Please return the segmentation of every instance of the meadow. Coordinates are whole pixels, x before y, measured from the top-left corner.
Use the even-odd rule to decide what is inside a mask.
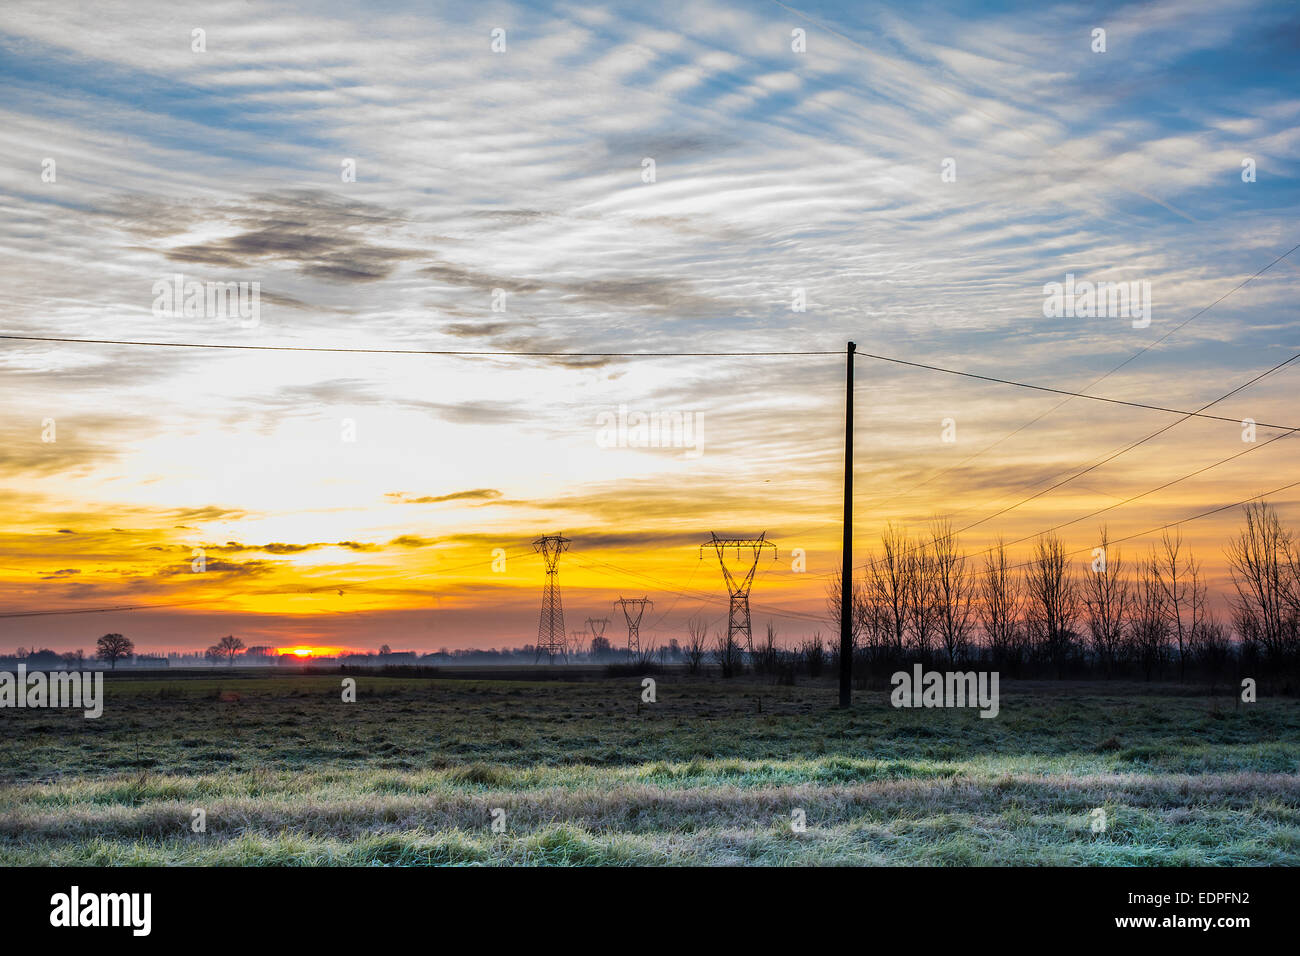
[[[999,716],[981,720],[976,710],[893,709],[886,686],[856,692],[853,711],[838,711],[830,682],[784,685],[658,674],[656,703],[642,703],[641,677],[570,680],[501,680],[359,675],[355,704],[341,701],[341,676],[217,671],[199,674],[110,675],[104,716],[86,721],[77,711],[0,711],[0,865],[406,865],[443,864],[1296,865],[1300,853],[1300,700],[1265,696],[1248,705],[1202,687],[1114,682],[1003,682]],[[205,833],[191,829],[196,808],[206,815]]]

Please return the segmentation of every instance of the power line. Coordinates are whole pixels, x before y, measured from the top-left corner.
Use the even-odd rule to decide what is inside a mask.
[[[1288,437],[1295,432],[1288,432],[1276,436],[1261,444],[1249,448],[1174,479],[1156,487],[1131,496],[1125,499],[1076,518],[1013,540],[1008,542],[1004,542],[1002,546],[1012,546],[1023,543],[1043,534],[1048,534],[1131,503],[1148,495],[1158,492],[1227,463],[1274,442]],[[973,559],[992,553],[998,549],[996,545],[971,555]],[[1117,539],[1115,543],[1144,535],[1151,532],[1143,532]],[[1234,506],[1227,505],[1196,517],[1213,514]],[[1286,490],[1294,485],[1287,485],[1274,491]],[[1248,498],[1235,504],[1242,504],[1255,498]],[[1079,553],[1090,549],[1084,548],[1069,554]],[[1172,527],[1183,522],[1176,522],[1164,527]],[[873,562],[861,567],[871,567]],[[1016,565],[1022,567],[1028,565]]]
[[[286,346],[217,343],[168,342],[0,334],[0,339],[40,342],[194,349],[361,354],[400,354],[440,356],[499,357],[600,358],[677,357],[761,357],[843,355],[841,350],[677,352],[585,352],[563,351],[390,349],[350,347]]]
[[[992,520],[1046,494],[1142,445],[1187,420],[1191,413],[1186,416],[1161,428],[1144,437],[1121,448],[1098,461],[1060,481],[1015,503],[957,529],[953,534],[959,534]],[[1197,411],[1202,411],[1234,395],[1269,375],[1300,359],[1300,351],[1289,358],[1268,369],[1203,406]],[[877,561],[873,560],[863,565],[857,566],[856,570],[865,570],[875,567]],[[1224,460],[1224,462],[1258,449],[1261,444]],[[1289,431],[1263,444],[1270,444],[1279,438],[1285,437],[1293,432]],[[909,554],[918,549],[919,545],[905,550],[904,554]],[[1214,465],[1199,470],[1206,470]],[[1169,482],[1165,487],[1176,482]],[[1225,463],[1221,461],[1215,465]],[[1092,514],[1102,513],[1099,511]]]
[[[1213,301],[1153,341],[1142,347],[1122,362],[1087,385],[1085,389],[1093,388],[1171,336],[1255,279],[1267,272],[1300,248],[1299,242],[1263,267],[1225,292]],[[957,463],[948,466],[913,487],[911,491],[921,488],[957,468],[965,465],[974,460],[1057,411],[1075,397],[1090,397],[1079,393],[1068,393],[1068,397],[974,454]],[[901,496],[895,495],[883,502],[887,504]]]
[[[1163,525],[1110,540],[1108,543],[1112,545],[1160,532],[1234,508],[1292,489],[1300,485],[1300,480],[1298,480],[1226,505],[1221,506]],[[1092,548],[1086,547],[1066,552],[1066,556],[1090,552]],[[1010,566],[1011,570],[1032,566],[1033,560]],[[985,554],[994,549],[978,553]],[[1023,541],[1028,539],[1018,539]]]
[[[1198,417],[1237,424],[1241,424],[1241,419],[1203,414],[1199,411],[1189,411],[1061,389],[1016,381],[998,377],[958,370],[885,356],[857,351],[857,356],[883,362],[922,369],[994,383],[1089,400],[1181,415],[1189,417]],[[1266,425],[1256,422],[1256,426],[1282,429],[1292,431],[1295,427],[1282,425]]]
[[[237,344],[115,340],[0,334],[0,339],[38,342],[198,349],[360,354],[398,354],[464,357],[617,358],[767,357],[843,356],[842,350],[688,352],[587,352],[388,349],[348,347],[281,346]],[[912,361],[879,354],[856,352],[858,356],[876,361],[937,372],[992,383],[1141,409],[1239,424],[1239,419],[1078,392]],[[1257,427],[1294,431],[1293,426],[1256,421]]]
[[[1051,533],[1060,529],[1125,505],[1151,494],[1158,492],[1227,463],[1274,442],[1286,438],[1296,432],[1292,431],[1278,435],[1259,445],[1255,445],[1242,451],[1169,481],[1164,484],[1132,496],[1116,503],[1047,529],[1037,534]],[[1032,535],[1009,542],[1013,544],[1020,543],[1037,535]]]
[[[970,529],[1002,515],[1044,495],[1111,461],[1170,430],[1192,415],[1188,414],[1182,418],[1163,427],[1109,455],[1068,477],[1005,508],[1001,509],[962,528],[957,533]],[[1300,351],[1288,359],[1276,365],[1202,407],[1197,411],[1202,411],[1235,394],[1300,358]]]

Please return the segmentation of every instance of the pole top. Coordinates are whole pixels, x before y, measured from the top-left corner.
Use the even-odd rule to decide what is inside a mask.
[[[847,351],[851,353],[856,351],[856,343],[850,340],[847,344]]]

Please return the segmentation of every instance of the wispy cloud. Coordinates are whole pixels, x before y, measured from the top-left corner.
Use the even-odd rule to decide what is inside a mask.
[[[7,332],[70,337],[336,347],[600,352],[840,349],[852,337],[862,350],[1070,388],[1087,387],[1295,244],[1300,121],[1293,6],[1238,0],[1209,9],[1187,0],[1121,4],[1093,14],[1068,5],[737,4],[419,6],[108,4],[70,16],[62,4],[18,0],[0,28],[0,219]],[[0,486],[22,568],[10,597],[29,606],[182,585],[186,560],[160,574],[158,557],[219,540],[216,553],[264,552],[284,561],[208,562],[222,573],[289,591],[330,580],[483,562],[561,521],[599,547],[681,583],[696,569],[677,554],[709,527],[767,527],[829,547],[840,477],[839,359],[452,358],[160,350],[7,342],[0,349]],[[988,513],[1144,434],[1167,419],[882,366],[860,359],[858,419],[864,538],[883,520]],[[1094,387],[1100,394],[1195,408],[1300,348],[1293,306],[1298,266],[1281,264]],[[1191,423],[979,533],[1028,533],[1241,449],[1235,428]],[[1297,461],[1288,442],[1112,517],[1130,530],[1282,483]],[[1151,282],[1154,320],[1143,330],[1116,318],[1044,319],[1041,287],[1065,277]],[[260,281],[263,310],[257,327],[154,314],[152,284],[179,272],[198,281]],[[598,445],[596,414],[621,407],[703,415],[707,445],[699,458]],[[1226,402],[1222,414],[1289,421],[1293,390],[1284,371]],[[474,570],[441,593],[531,602],[536,580]],[[788,579],[785,598],[820,609],[819,584]],[[227,598],[232,613],[278,612]],[[491,30],[506,30],[505,52],[492,52]],[[943,420],[955,420],[957,442],[941,441]]]

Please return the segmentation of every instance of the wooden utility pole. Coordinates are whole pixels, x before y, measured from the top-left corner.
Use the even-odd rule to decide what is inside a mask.
[[[852,565],[853,503],[853,430],[854,356],[856,345],[851,340],[846,346],[846,389],[843,526],[840,628],[839,708],[851,707],[852,687],[852,659],[853,655],[852,622],[853,571]]]

